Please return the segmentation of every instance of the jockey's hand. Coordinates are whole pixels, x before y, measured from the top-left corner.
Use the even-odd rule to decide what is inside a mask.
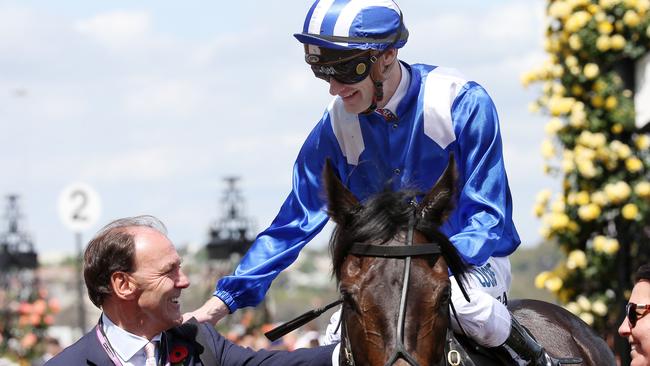
[[[224,317],[229,314],[229,309],[225,303],[222,300],[215,296],[213,296],[208,300],[198,309],[194,311],[183,314],[183,322],[185,322],[193,317],[199,322],[207,322],[213,325],[215,325]]]

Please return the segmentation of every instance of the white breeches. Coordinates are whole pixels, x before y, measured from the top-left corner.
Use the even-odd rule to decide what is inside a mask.
[[[483,346],[492,347],[501,346],[509,336],[511,319],[510,314],[504,304],[507,303],[507,296],[511,283],[510,260],[506,257],[492,257],[482,266],[471,266],[463,285],[471,300],[469,304],[465,299],[454,277],[450,277],[452,289],[451,299],[463,329],[470,337]],[[340,341],[340,329],[338,329],[340,314],[340,309],[332,315],[325,335],[322,339],[322,344],[331,344]],[[456,333],[461,331],[451,309],[452,327]]]
[[[450,277],[452,288],[451,299],[462,327],[467,334],[478,343],[487,347],[494,347],[502,345],[509,336],[511,321],[510,314],[506,307],[507,297],[511,282],[510,262],[508,257],[492,257],[482,266],[472,266],[466,277],[466,281],[463,285],[469,296],[470,302],[466,301],[454,277]],[[462,333],[452,312],[452,329],[458,333]]]

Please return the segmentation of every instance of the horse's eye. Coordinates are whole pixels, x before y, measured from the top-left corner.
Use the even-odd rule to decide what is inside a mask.
[[[343,307],[347,307],[355,312],[359,312],[359,310],[357,302],[353,295],[349,292],[343,289],[342,288],[340,292],[343,300]]]
[[[442,290],[440,297],[440,301],[441,305],[448,305],[449,301],[450,303],[451,295],[451,288],[449,285]]]

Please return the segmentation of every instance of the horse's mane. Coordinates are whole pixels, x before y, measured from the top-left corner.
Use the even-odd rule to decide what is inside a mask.
[[[419,192],[408,190],[395,192],[386,190],[370,198],[363,206],[359,205],[354,211],[345,225],[337,225],[329,242],[330,252],[333,262],[333,272],[338,282],[340,278],[341,267],[352,244],[356,242],[360,243],[385,244],[394,238],[398,233],[408,230],[409,221],[413,214],[415,198],[423,195]],[[441,246],[442,254],[453,274],[463,280],[468,269],[467,265],[462,259],[453,245],[444,234],[439,231],[436,224],[418,217],[414,228],[420,232],[431,242],[436,242]]]

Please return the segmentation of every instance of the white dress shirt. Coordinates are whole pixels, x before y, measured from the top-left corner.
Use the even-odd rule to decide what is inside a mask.
[[[149,341],[148,339],[135,335],[121,328],[115,324],[103,313],[102,315],[103,329],[109,343],[120,359],[124,366],[144,366],[146,358],[144,347]],[[158,347],[156,347],[156,358],[159,359],[159,353],[160,343],[162,332],[150,341],[158,341]]]

